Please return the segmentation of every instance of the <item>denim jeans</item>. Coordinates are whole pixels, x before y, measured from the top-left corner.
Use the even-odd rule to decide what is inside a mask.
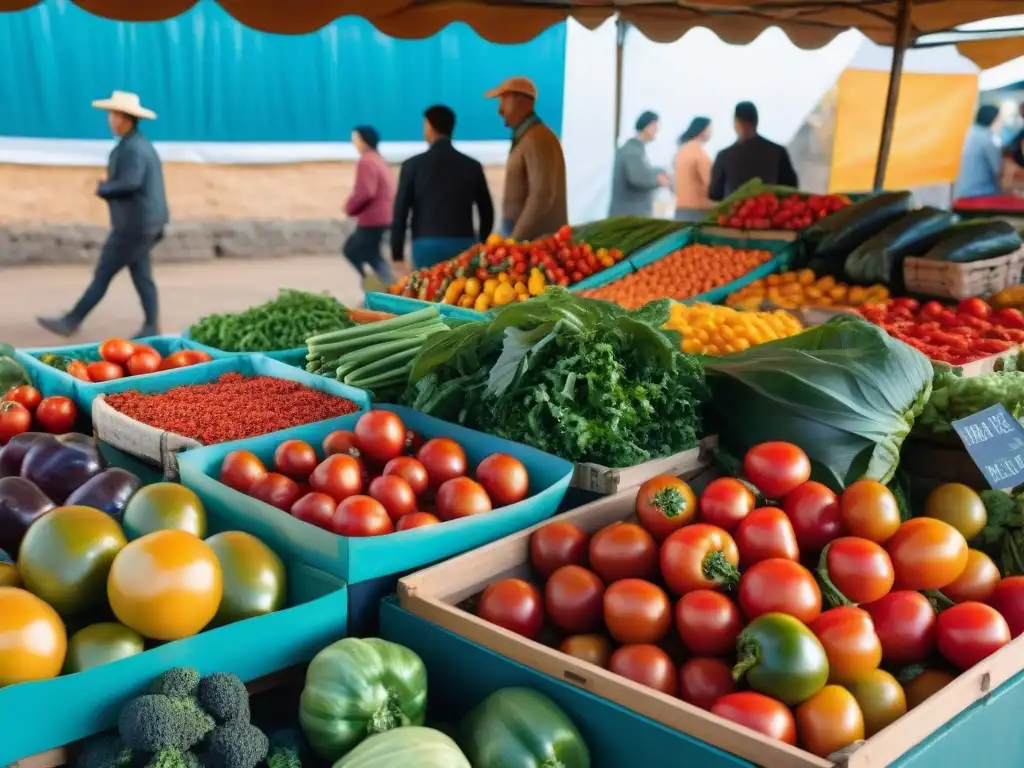
[[[382,254],[381,243],[387,227],[367,227],[357,226],[355,230],[345,242],[342,249],[342,253],[357,270],[362,278],[364,264],[369,266],[382,281],[389,284],[394,282],[393,273],[389,264]]]
[[[136,232],[112,230],[104,244],[90,284],[68,316],[76,325],[81,324],[87,316],[103,298],[113,278],[124,268],[128,269],[141,302],[145,318],[145,328],[155,330],[158,326],[158,295],[152,272],[151,250],[163,237],[163,232]]]

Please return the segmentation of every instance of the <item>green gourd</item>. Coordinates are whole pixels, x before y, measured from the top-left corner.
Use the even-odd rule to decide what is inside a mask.
[[[410,726],[370,736],[335,764],[333,768],[471,768],[470,762],[452,739],[439,731],[424,727]]]

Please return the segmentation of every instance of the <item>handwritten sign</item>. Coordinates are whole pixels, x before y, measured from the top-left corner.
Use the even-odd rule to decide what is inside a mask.
[[[952,425],[971,457],[993,489],[1007,489],[1024,482],[1024,429],[1002,404],[997,404],[962,419],[953,421]]]

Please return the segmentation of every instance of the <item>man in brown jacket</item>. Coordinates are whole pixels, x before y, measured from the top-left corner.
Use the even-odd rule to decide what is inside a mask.
[[[565,161],[558,137],[535,114],[536,87],[532,81],[524,77],[512,77],[484,96],[499,99],[498,111],[507,126],[513,130],[512,146],[507,164],[502,205],[501,231],[503,235],[519,240],[530,240],[554,233],[568,222]]]

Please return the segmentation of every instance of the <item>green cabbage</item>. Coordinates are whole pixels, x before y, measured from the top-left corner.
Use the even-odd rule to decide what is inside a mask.
[[[705,361],[706,379],[712,391],[712,416],[723,444],[738,454],[763,441],[788,441],[801,447],[813,461],[814,477],[837,491],[865,476],[884,483],[891,480],[898,466],[900,447],[931,393],[933,368],[925,355],[888,335],[883,329],[855,317],[842,316],[792,337],[760,345],[743,352]]]

